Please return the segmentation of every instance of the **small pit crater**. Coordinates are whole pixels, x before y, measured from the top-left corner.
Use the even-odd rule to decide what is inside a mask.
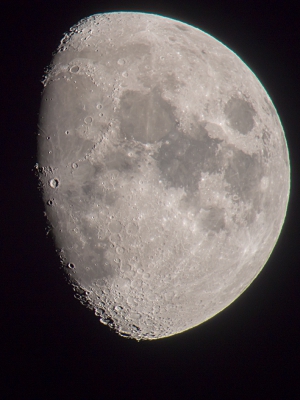
[[[87,118],[86,116],[84,120],[85,124],[87,124],[88,125],[92,123],[93,119],[91,116],[87,116]]]
[[[78,73],[80,68],[78,67],[80,66],[75,65],[71,67],[70,70],[71,73]]]
[[[56,178],[54,178],[49,181],[49,186],[54,189],[58,187],[59,185],[59,180]]]
[[[129,235],[133,235],[133,236],[137,234],[139,230],[138,226],[135,223],[131,222],[126,226],[126,231]]]
[[[120,233],[122,229],[122,224],[118,221],[112,221],[109,225],[109,227],[108,228],[111,233]]]

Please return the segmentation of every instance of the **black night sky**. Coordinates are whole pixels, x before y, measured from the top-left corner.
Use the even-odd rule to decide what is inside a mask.
[[[2,113],[1,126],[1,269],[2,273],[1,304],[1,398],[10,400],[109,399],[132,400],[188,399],[300,399],[300,280],[299,197],[300,67],[300,3],[296,1],[189,0],[177,2],[173,1],[69,0],[21,0],[14,2],[3,0],[1,4],[1,51],[0,74],[3,85],[1,92]],[[152,342],[137,342],[119,337],[99,322],[92,312],[75,300],[72,288],[66,284],[51,237],[46,235],[46,223],[33,169],[36,159],[36,138],[42,75],[65,31],[82,18],[97,13],[129,10],[154,13],[177,19],[198,27],[219,40],[239,55],[258,77],[273,101],[285,131],[290,153],[292,186],[287,216],[281,235],[269,260],[261,273],[248,289],[231,306],[209,321],[182,334]]]

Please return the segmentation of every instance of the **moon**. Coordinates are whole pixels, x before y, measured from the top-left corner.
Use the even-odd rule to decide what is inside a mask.
[[[80,21],[65,34],[44,76],[39,122],[37,171],[49,226],[52,231],[63,268],[77,298],[95,313],[100,320],[122,336],[139,340],[150,340],[167,337],[187,330],[208,320],[228,306],[245,291],[265,265],[278,239],[286,214],[290,188],[290,167],[286,139],[274,105],[259,80],[237,55],[211,36],[196,28],[179,21],[153,14],[124,12],[93,15]]]

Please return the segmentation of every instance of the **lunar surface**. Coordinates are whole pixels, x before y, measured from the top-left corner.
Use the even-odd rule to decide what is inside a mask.
[[[285,218],[290,188],[290,166],[285,136],[277,113],[267,93],[251,70],[229,49],[209,35],[184,23],[157,15],[121,12],[95,15],[82,20],[64,36],[44,77],[39,123],[37,171],[45,203],[46,213],[62,263],[77,298],[97,315],[101,321],[123,336],[138,339],[158,339],[179,333],[202,323],[221,311],[245,291],[266,263],[276,243]]]

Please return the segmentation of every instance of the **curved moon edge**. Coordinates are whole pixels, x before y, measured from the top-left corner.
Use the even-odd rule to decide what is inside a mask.
[[[123,336],[140,340],[152,340],[180,333],[209,319],[233,302],[251,283],[266,263],[276,243],[286,214],[290,183],[288,151],[283,131],[274,106],[257,78],[236,55],[218,41],[199,30],[183,23],[155,15],[134,13],[96,14],[79,22],[64,37],[45,76],[39,124],[38,155],[37,168],[46,205],[46,212],[64,267],[80,301],[95,312],[102,322]]]

